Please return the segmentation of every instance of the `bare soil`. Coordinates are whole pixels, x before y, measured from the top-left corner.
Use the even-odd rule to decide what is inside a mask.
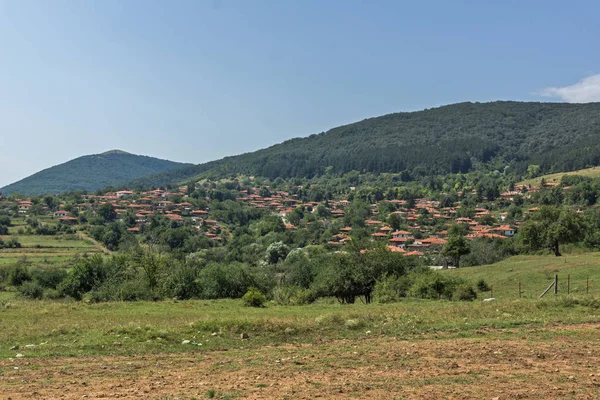
[[[0,398],[5,399],[203,399],[207,398],[236,399],[463,399],[600,399],[600,323],[572,325],[560,325],[537,329],[513,331],[482,331],[474,338],[437,338],[433,336],[408,340],[367,335],[361,340],[320,340],[310,344],[278,346],[244,349],[248,342],[240,339],[240,348],[217,351],[194,350],[183,354],[164,354],[129,357],[87,357],[44,359],[23,358],[0,361]]]

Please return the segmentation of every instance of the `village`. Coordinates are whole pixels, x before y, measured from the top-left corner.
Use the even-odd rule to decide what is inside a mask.
[[[511,238],[516,234],[521,220],[508,218],[508,211],[497,210],[493,211],[482,207],[475,208],[472,217],[460,216],[461,200],[451,207],[441,207],[439,201],[422,198],[414,199],[411,207],[406,200],[391,199],[370,204],[368,216],[358,225],[370,235],[373,242],[384,244],[390,251],[409,256],[422,256],[426,254],[438,254],[447,242],[448,227],[454,224],[462,224],[468,228],[465,238],[471,240],[480,238],[497,239]],[[83,194],[78,202],[71,204],[59,203],[52,209],[38,201],[36,205],[31,199],[13,198],[0,200],[0,208],[11,209],[24,218],[34,213],[42,221],[53,222],[82,230],[87,220],[81,216],[94,214],[100,207],[109,204],[115,212],[115,221],[122,221],[127,215],[135,217],[135,225],[129,224],[127,231],[134,235],[144,233],[152,216],[162,216],[168,219],[172,226],[193,226],[201,234],[218,244],[227,242],[231,235],[231,227],[211,215],[211,198],[207,195],[202,203],[204,207],[194,206],[199,203],[190,196],[190,187],[181,185],[176,191],[154,190],[137,192],[129,190],[108,192],[101,195]],[[257,209],[267,214],[281,217],[286,230],[294,231],[308,228],[308,224],[319,222],[327,228],[332,228],[333,234],[324,244],[333,251],[343,251],[345,245],[351,241],[354,227],[348,225],[344,218],[351,201],[343,198],[317,202],[302,201],[297,194],[280,190],[268,191],[269,187],[251,187],[237,192],[236,200],[245,207]],[[530,196],[540,188],[518,184],[513,190],[501,193],[500,197],[509,203],[516,196]],[[291,221],[290,215],[297,209],[316,215],[320,206],[325,208],[325,216],[319,216],[315,221],[306,223],[303,219]],[[381,215],[380,208],[381,202],[386,202],[393,211]],[[530,214],[536,211],[538,207],[531,207],[525,211]],[[543,186],[555,187],[555,182]]]

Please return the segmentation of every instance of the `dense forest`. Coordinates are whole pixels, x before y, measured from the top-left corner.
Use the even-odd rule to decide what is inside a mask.
[[[83,156],[59,165],[51,167],[0,189],[0,193],[9,194],[17,192],[25,195],[54,194],[75,190],[83,190],[92,191],[109,186],[117,186],[139,177],[171,170],[186,166],[186,164],[144,156],[136,155],[117,150],[113,150],[100,154]]]
[[[354,170],[361,172],[405,172],[405,179],[451,173],[465,173],[476,169],[509,171],[523,175],[530,164],[540,165],[539,173],[561,172],[600,164],[600,103],[582,104],[504,102],[487,103],[461,103],[417,112],[397,113],[368,119],[304,138],[292,139],[265,149],[198,165],[190,166],[135,180],[136,186],[159,186],[183,181],[200,176],[216,178],[233,174],[257,175],[269,178],[312,177],[330,172],[341,174]]]

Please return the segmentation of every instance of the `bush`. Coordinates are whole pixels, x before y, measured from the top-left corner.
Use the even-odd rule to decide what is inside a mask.
[[[432,299],[463,300],[471,300],[476,298],[476,293],[468,282],[459,278],[448,277],[437,272],[432,272],[422,273],[418,275],[410,291],[414,297]],[[475,294],[474,298],[472,293],[470,291]]]
[[[202,290],[201,297],[205,299],[232,298],[240,298],[248,291],[250,287],[257,287],[255,278],[251,273],[247,265],[236,263],[231,264],[212,264],[201,270],[198,276],[198,282],[199,286]]]
[[[263,307],[266,300],[265,295],[261,293],[257,288],[251,287],[242,298],[245,306],[254,307]]]
[[[67,277],[67,272],[63,269],[37,269],[33,270],[31,274],[34,281],[36,282],[44,288],[56,289],[61,282]]]
[[[433,299],[451,299],[454,291],[455,286],[451,280],[440,274],[431,272],[433,273],[419,275],[410,291],[411,295],[418,298]]]
[[[277,304],[282,305],[304,305],[313,303],[317,298],[316,294],[312,290],[298,287],[294,286],[281,286],[276,288],[273,292],[273,299]]]
[[[377,282],[374,289],[374,297],[377,302],[382,303],[389,303],[398,302],[402,297],[407,297],[414,280],[411,276],[403,276],[399,277],[391,275]]]
[[[7,241],[6,242],[1,239],[0,240],[0,249],[5,248],[20,248],[22,247],[21,243],[16,240],[15,238],[12,238]],[[0,234],[3,234],[1,231]]]
[[[9,271],[8,278],[8,283],[14,286],[21,286],[24,282],[31,281],[32,277],[28,270],[24,266],[20,265],[16,265]]]
[[[476,285],[479,292],[488,292],[491,290],[490,286],[486,283],[484,279],[480,279],[477,283]]]
[[[31,281],[27,281],[22,284],[19,288],[19,293],[24,297],[31,299],[42,299],[44,294],[44,289],[41,285],[36,282]]]
[[[47,289],[45,290],[44,291],[43,298],[49,300],[55,300],[59,299],[63,297],[58,290],[54,289]]]
[[[182,300],[186,299],[199,298],[201,295],[201,289],[197,282],[198,272],[197,268],[190,263],[175,267],[165,282],[163,288],[165,296]]]
[[[62,281],[58,287],[59,292],[63,295],[72,297],[78,300],[82,298],[84,294],[100,286],[108,277],[110,272],[108,263],[104,263],[103,256],[96,254],[86,259],[82,259],[77,262],[66,278]]]
[[[453,295],[453,299],[459,301],[472,301],[476,299],[477,298],[477,294],[476,292],[471,285],[465,284],[460,284],[455,290]]]

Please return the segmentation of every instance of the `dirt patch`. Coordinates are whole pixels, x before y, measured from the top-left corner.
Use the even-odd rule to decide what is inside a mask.
[[[562,325],[526,331],[482,333],[478,338],[401,340],[389,337],[371,337],[367,334],[363,340],[319,341],[311,344],[204,352],[198,350],[185,354],[166,354],[131,357],[89,357],[46,359],[17,358],[0,362],[0,399],[75,399],[79,398],[164,399],[218,398],[227,399],[347,399],[351,398],[394,399],[600,399],[600,323],[576,325]],[[240,340],[240,347],[248,344]]]

